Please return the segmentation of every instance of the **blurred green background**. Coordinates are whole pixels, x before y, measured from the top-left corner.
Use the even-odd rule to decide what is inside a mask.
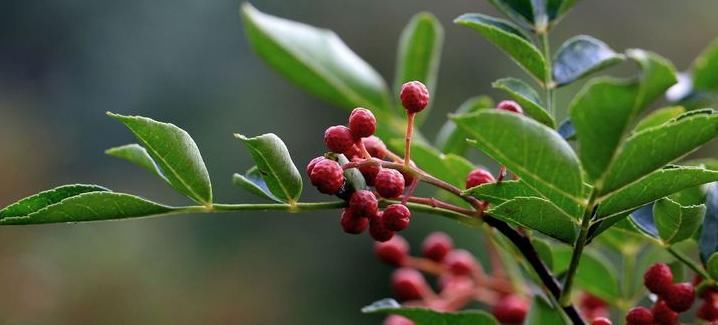
[[[252,164],[246,149],[231,136],[234,131],[249,135],[274,132],[286,141],[299,167],[322,151],[322,132],[327,126],[344,122],[347,114],[305,95],[265,66],[249,49],[238,13],[239,1],[163,0],[148,1],[69,0],[65,1],[7,0],[0,2],[0,206],[41,190],[65,183],[95,183],[172,204],[185,202],[162,182],[130,164],[102,155],[105,148],[134,141],[128,131],[103,114],[108,110],[125,114],[139,114],[175,123],[191,133],[201,149],[213,179],[217,201],[247,202],[254,199],[230,184],[231,173],[245,170]],[[381,317],[360,315],[359,307],[390,294],[388,282],[391,269],[374,260],[368,236],[344,236],[338,225],[339,214],[335,211],[299,215],[260,213],[168,217],[118,222],[0,228],[0,324],[377,324]],[[341,1],[319,0],[257,0],[252,3],[262,11],[335,30],[353,50],[370,63],[391,83],[399,33],[414,12],[431,10],[445,26],[446,39],[434,109],[425,127],[425,134],[434,135],[446,115],[471,95],[496,94],[489,82],[504,76],[525,77],[518,68],[474,32],[450,24],[453,18],[464,12],[476,11],[497,14],[484,0],[391,0]],[[711,0],[676,1],[668,0],[583,0],[552,35],[555,48],[567,37],[582,33],[594,35],[618,50],[635,47],[650,49],[672,59],[681,70],[687,68],[694,57],[718,34],[718,2]],[[437,228],[453,233],[459,245],[481,253],[482,239],[450,222],[420,215],[405,234],[416,249],[425,234]],[[308,200],[324,198],[308,187],[303,197]],[[572,87],[559,93],[564,102],[576,88]],[[701,154],[715,156],[715,145]]]

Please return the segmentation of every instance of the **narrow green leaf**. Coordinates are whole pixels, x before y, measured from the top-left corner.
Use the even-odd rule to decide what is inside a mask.
[[[599,71],[623,61],[624,57],[616,52],[603,42],[593,37],[586,35],[580,35],[571,38],[563,43],[563,44],[558,50],[554,60],[552,73],[554,81],[559,87],[580,79],[592,73]]]
[[[158,204],[132,195],[107,191],[94,191],[72,196],[53,204],[48,205],[43,208],[24,216],[10,217],[0,219],[0,224],[9,225],[20,225],[54,223],[95,221],[143,217],[168,213],[173,211],[173,208]]]
[[[160,122],[142,116],[125,116],[108,112],[109,116],[123,123],[135,136],[141,145],[158,165],[164,175],[175,189],[199,203],[208,204],[212,202],[212,189],[209,174],[196,144],[187,132],[172,124]]]
[[[572,8],[577,4],[579,0],[547,0],[547,10],[550,20],[555,23],[559,20]]]
[[[302,191],[303,186],[301,176],[297,168],[293,162],[286,146],[282,140],[274,134],[268,133],[256,137],[250,138],[244,136],[240,134],[235,134],[236,137],[243,141],[249,150],[257,166],[258,171],[266,183],[271,193],[277,198],[285,202],[293,203],[298,201]]]
[[[439,66],[442,49],[444,34],[443,29],[439,21],[431,13],[423,12],[414,16],[403,31],[400,37],[394,88],[398,95],[402,84],[409,81],[417,80],[423,82],[427,87],[433,96],[435,93],[435,87]],[[420,116],[425,116],[428,114],[423,114]],[[428,106],[425,111],[429,109]]]
[[[258,196],[258,197],[266,199],[277,202],[283,202],[272,194],[262,176],[260,173],[258,168],[255,166],[251,168],[243,175],[236,173],[234,174],[232,179],[234,184],[241,187]]]
[[[718,181],[718,171],[709,170],[701,167],[683,166],[670,166],[654,172],[641,179],[614,192],[605,194],[598,199],[599,207],[596,214],[598,218],[607,218],[619,214],[625,213],[649,203],[682,190],[710,182]]]
[[[420,307],[402,307],[399,303],[392,299],[384,299],[362,308],[362,312],[368,314],[394,314],[403,316],[412,320],[417,325],[500,325],[492,315],[480,310],[468,310],[457,312],[439,312],[428,308]]]
[[[502,220],[532,229],[536,230],[566,243],[573,243],[577,237],[578,227],[576,220],[549,201],[545,199],[536,197],[517,197],[489,209],[488,213]]]
[[[551,128],[555,128],[555,122],[553,118],[545,109],[542,105],[538,93],[529,85],[521,80],[513,78],[504,78],[496,81],[492,84],[493,87],[504,91],[520,104],[527,115],[547,126]]]
[[[673,119],[686,112],[685,108],[681,106],[671,106],[658,109],[645,117],[641,120],[639,122],[634,129],[634,132],[638,132],[649,128],[661,125]]]
[[[693,86],[695,90],[712,91],[718,91],[718,74],[715,72],[718,71],[718,39],[716,39],[697,57],[693,63],[692,69],[693,75]]]
[[[533,27],[534,17],[534,9],[531,0],[489,0],[490,3],[494,5],[497,9],[514,21],[526,27]]]
[[[510,181],[505,181],[493,183],[489,183],[468,189],[465,192],[480,200],[486,201],[492,204],[500,204],[509,200],[511,200],[517,197],[530,197],[539,195],[537,192],[521,181],[508,180]]]
[[[531,308],[527,316],[524,325],[542,325],[547,324],[564,325],[568,324],[561,311],[554,308],[540,296],[536,295],[531,306]]]
[[[655,223],[661,240],[666,244],[673,244],[690,238],[698,229],[703,221],[703,217],[705,212],[705,205],[686,206],[682,206],[676,202],[667,198],[663,198],[654,203],[653,211]]]
[[[522,179],[525,183],[557,205],[569,215],[577,218],[582,210],[584,191],[583,179],[579,161],[569,144],[555,131],[533,120],[522,115],[494,110],[452,117],[454,121],[474,140],[474,144],[485,153],[496,160]]]
[[[451,153],[459,155],[463,155],[465,153],[467,146],[466,139],[468,136],[464,131],[456,127],[454,121],[449,119],[444,123],[437,136],[436,142],[436,147],[445,153]],[[477,111],[481,109],[491,109],[495,108],[494,102],[490,97],[484,96],[477,96],[466,101],[456,110],[455,114],[463,114]]]
[[[513,59],[517,63],[539,81],[544,80],[547,73],[546,61],[541,53],[531,41],[520,31],[518,27],[507,21],[500,19],[476,13],[471,13],[462,15],[455,20],[455,23],[474,29],[492,43],[501,49]]]
[[[347,110],[360,106],[370,108],[377,111],[388,111],[388,90],[385,82],[375,70],[358,56],[333,32],[315,27],[262,13],[248,3],[244,3],[240,9],[249,42],[258,55],[285,77],[315,96]]]
[[[73,185],[63,185],[50,190],[44,191],[22,199],[0,210],[0,219],[15,217],[20,217],[28,215],[44,208],[50,205],[55,204],[65,199],[85,193],[101,191],[109,191],[109,189],[95,185],[75,184]]]
[[[627,139],[614,159],[606,174],[601,194],[612,192],[692,152],[718,135],[718,114],[711,110],[688,112],[677,119],[662,126],[648,129],[634,134]]]
[[[148,153],[145,148],[137,144],[130,144],[111,148],[105,151],[106,154],[114,157],[126,160],[139,166],[169,182],[165,176],[162,173],[161,169]]]

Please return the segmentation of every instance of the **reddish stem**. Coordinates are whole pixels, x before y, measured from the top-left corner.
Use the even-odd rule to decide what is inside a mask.
[[[405,144],[404,167],[410,167],[410,163],[411,143],[413,135],[413,129],[415,114],[410,112],[408,115],[407,127],[405,137]]]

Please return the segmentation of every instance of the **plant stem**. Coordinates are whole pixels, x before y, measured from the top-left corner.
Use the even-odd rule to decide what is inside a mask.
[[[300,202],[292,204],[284,203],[251,204],[214,204],[210,207],[203,207],[206,211],[203,212],[225,212],[237,211],[260,210],[280,210],[294,213],[304,211],[335,209],[346,207],[346,201],[333,201],[331,202]],[[194,212],[201,212],[203,211],[191,211]]]
[[[415,117],[416,113],[410,112],[408,114],[407,127],[405,137],[405,148],[404,163],[404,167],[406,168],[410,167],[411,157],[410,159],[411,147],[411,143],[413,135],[413,129]]]
[[[568,270],[565,278],[562,295],[559,301],[563,306],[570,304],[571,293],[573,281],[586,243],[594,208],[597,192],[594,188],[591,193],[583,214],[581,224],[579,235],[575,243],[574,248]]]
[[[555,85],[552,79],[552,63],[550,43],[548,30],[545,30],[540,33],[540,35],[544,57],[546,61],[546,72],[544,78],[543,88],[545,89],[545,97],[546,107],[548,111],[551,116],[555,116],[554,99],[554,95]]]
[[[693,260],[686,256],[681,252],[677,250],[670,246],[665,249],[677,259],[693,270],[696,273],[700,275],[705,279],[711,279],[711,276],[699,265]]]

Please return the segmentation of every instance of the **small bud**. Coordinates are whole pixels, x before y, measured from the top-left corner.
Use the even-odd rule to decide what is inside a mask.
[[[383,325],[415,325],[415,323],[409,319],[402,316],[396,315],[389,315],[384,321]]]
[[[437,262],[441,262],[445,257],[453,248],[453,242],[451,238],[446,234],[442,232],[434,232],[427,236],[422,245],[422,255],[425,257]]]
[[[370,217],[369,232],[372,238],[376,241],[381,242],[385,242],[390,240],[394,236],[395,232],[387,228],[384,221],[384,217],[382,212],[378,212],[375,216]]]
[[[465,185],[467,189],[478,186],[483,184],[496,182],[494,176],[490,172],[482,168],[478,168],[471,171],[467,176]]]
[[[367,109],[363,108],[355,108],[351,113],[349,119],[349,128],[352,134],[355,139],[365,138],[373,135],[376,130],[376,119],[371,111]]]
[[[669,308],[676,312],[680,313],[688,310],[692,305],[695,299],[695,290],[692,284],[688,282],[673,284],[662,296]]]
[[[384,144],[382,140],[375,136],[371,136],[363,139],[362,138],[362,142],[367,150],[371,156],[379,159],[383,159],[387,156],[388,152],[386,145]]]
[[[383,168],[377,175],[375,179],[375,189],[382,197],[387,198],[395,198],[400,196],[404,191],[404,185],[405,187],[404,179],[400,172],[396,170],[387,168]]]
[[[378,201],[376,197],[372,192],[364,190],[360,190],[353,193],[349,202],[349,208],[353,214],[360,216],[367,217],[371,217],[377,214],[378,210]]]
[[[374,246],[374,250],[377,257],[383,262],[392,265],[398,266],[402,265],[409,252],[409,245],[405,239],[399,235],[395,235],[393,238],[385,242],[376,242]]]
[[[404,267],[396,270],[392,276],[392,286],[394,293],[399,300],[417,300],[422,299],[427,292],[428,288],[428,285],[420,272],[411,268]]]
[[[662,325],[672,325],[677,323],[678,313],[677,313],[667,306],[666,302],[662,300],[658,300],[653,307],[652,310],[653,317],[655,322]]]
[[[516,295],[508,295],[497,302],[497,304],[492,308],[492,313],[501,324],[522,324],[528,312],[529,305],[524,299]]]
[[[369,219],[365,217],[361,217],[353,215],[349,209],[344,209],[341,216],[340,223],[342,227],[343,231],[349,234],[360,234],[365,231],[369,223]]]
[[[612,323],[608,318],[604,317],[595,317],[597,318],[593,318],[590,324],[593,325],[612,325]]]
[[[654,325],[654,320],[653,316],[652,311],[645,307],[639,306],[641,307],[635,307],[628,311],[626,318],[627,325]]]
[[[338,193],[344,183],[343,168],[336,162],[329,159],[324,159],[315,163],[311,170],[310,179],[311,183],[322,193],[332,195]]]
[[[327,159],[323,156],[319,156],[311,160],[308,164],[306,168],[306,172],[308,176],[311,176],[311,172],[316,164],[316,163],[325,159]]]
[[[335,153],[346,153],[350,151],[354,145],[353,137],[350,129],[345,126],[337,125],[339,126],[333,126],[329,128],[325,131],[324,137],[324,141],[327,148],[331,151]]]
[[[395,231],[401,231],[408,227],[410,222],[411,214],[410,210],[404,205],[400,204],[392,204],[385,208],[383,213],[385,226],[389,229]]]
[[[522,108],[517,102],[509,100],[503,100],[505,101],[501,101],[497,106],[497,109],[515,113],[522,114],[523,114],[523,110]]]
[[[458,276],[466,276],[471,275],[475,271],[478,266],[477,262],[473,255],[469,252],[465,250],[461,249],[457,249],[450,252],[445,258],[443,262],[451,273]]]
[[[428,90],[424,84],[418,81],[410,81],[402,85],[400,93],[400,97],[402,104],[409,114],[420,112],[428,105],[429,99],[429,94]]]

